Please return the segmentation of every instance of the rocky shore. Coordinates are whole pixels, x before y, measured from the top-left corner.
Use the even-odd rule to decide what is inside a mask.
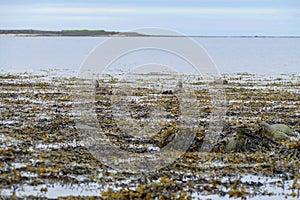
[[[69,198],[84,199],[93,198],[97,199],[152,198],[171,199],[222,198],[238,197],[243,199],[260,198],[300,198],[300,192],[300,128],[299,107],[300,76],[293,74],[272,76],[249,74],[226,74],[222,77],[227,81],[224,87],[226,95],[226,116],[223,123],[223,128],[213,149],[209,152],[200,152],[203,139],[208,133],[210,115],[212,111],[210,94],[202,77],[193,77],[183,84],[193,86],[199,105],[199,122],[194,129],[195,138],[190,148],[182,156],[169,166],[144,174],[119,172],[105,165],[91,154],[88,148],[82,144],[77,121],[79,117],[74,111],[74,105],[84,103],[75,101],[78,81],[75,77],[66,77],[52,76],[48,70],[38,75],[25,73],[18,74],[0,73],[1,98],[0,137],[0,198]],[[91,91],[95,90],[94,103],[99,125],[113,144],[132,153],[156,152],[173,140],[180,128],[178,122],[182,113],[180,101],[173,90],[168,88],[164,89],[147,88],[147,79],[137,88],[134,84],[126,91],[127,96],[115,89],[115,85],[121,81],[111,77],[106,80],[99,80],[98,86],[91,85]],[[162,124],[158,131],[146,139],[142,140],[121,130],[119,124],[129,124],[134,120],[143,123],[152,117],[151,113],[154,109],[159,112],[159,116],[165,118],[168,123]],[[111,99],[123,98],[127,101],[130,111],[127,117],[118,117],[109,114],[113,104]],[[163,79],[172,82],[172,77]]]

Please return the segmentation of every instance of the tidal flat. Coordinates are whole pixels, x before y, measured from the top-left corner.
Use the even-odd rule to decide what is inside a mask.
[[[37,74],[27,73],[0,73],[1,94],[0,141],[0,197],[5,199],[18,198],[27,198],[96,199],[128,199],[132,198],[143,199],[227,199],[231,198],[252,199],[294,199],[300,198],[300,76],[296,74],[269,75],[263,74],[223,74],[221,78],[227,82],[207,83],[201,77],[195,76],[183,80],[183,85],[192,87],[198,104],[194,109],[198,115],[197,123],[193,129],[195,137],[189,149],[171,164],[151,172],[135,173],[118,171],[106,165],[94,156],[83,141],[78,121],[82,121],[74,106],[84,104],[91,104],[100,128],[104,131],[111,143],[131,153],[140,154],[147,152],[157,152],[169,143],[177,133],[183,110],[174,88],[178,83],[172,76],[161,78],[162,83],[167,85],[163,88],[146,78],[135,81],[122,82],[122,80],[112,77],[99,81],[101,88],[95,91],[94,85],[85,85],[91,89],[86,91],[91,98],[82,99],[82,93],[78,92],[81,88],[76,77],[62,77],[48,70]],[[225,93],[226,105],[226,114],[223,119],[224,129],[211,152],[201,152],[201,146],[210,124],[210,114],[212,113],[211,96],[207,84],[222,84]],[[260,122],[286,125],[293,131],[287,140],[275,140],[257,134]],[[245,134],[243,145],[247,146],[245,141],[250,142],[249,148],[242,148],[238,145],[228,150],[221,141],[236,130],[244,130],[240,134]],[[153,133],[146,137],[136,136],[127,132],[134,129],[136,122],[141,128],[151,124]],[[126,91],[117,88],[118,84],[127,87]],[[188,102],[188,95],[180,100]],[[249,141],[249,134],[254,142]]]

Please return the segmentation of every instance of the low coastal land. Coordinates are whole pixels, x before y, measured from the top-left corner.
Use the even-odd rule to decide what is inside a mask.
[[[87,104],[86,99],[78,100],[78,80],[74,77],[64,77],[53,75],[50,70],[39,74],[19,73],[0,73],[1,96],[0,169],[0,198],[46,197],[51,198],[82,198],[117,199],[142,198],[181,199],[202,198],[220,199],[238,197],[243,199],[260,198],[266,199],[299,198],[300,194],[300,135],[299,106],[300,76],[295,74],[276,75],[242,74],[223,74],[224,82],[207,83],[200,77],[191,77],[182,84],[194,87],[198,103],[199,123],[194,130],[195,138],[191,146],[182,156],[169,166],[143,174],[117,171],[97,160],[83,143],[77,121],[80,116],[74,110],[74,105]],[[159,151],[171,141],[177,133],[181,106],[174,91],[146,87],[151,79],[140,80],[139,85],[111,77],[99,81],[105,88],[98,89],[93,101],[100,125],[112,143],[134,154]],[[212,113],[211,98],[206,84],[220,84],[224,84],[226,96],[226,117],[224,118],[223,131],[211,152],[204,153],[200,150],[210,122],[210,114]],[[128,120],[144,122],[151,118],[153,109],[160,113],[161,120],[166,117],[166,123],[156,133],[142,142],[139,137],[135,137],[117,129],[118,124],[127,125]],[[129,111],[129,115],[118,117],[109,114],[113,107],[109,99],[116,99],[125,97],[123,92],[115,89],[117,84],[129,84],[126,97]],[[261,121],[270,124],[283,124],[291,128],[288,137],[278,140],[260,127]],[[175,77],[162,77],[165,84],[172,85]]]
[[[84,37],[109,37],[113,36],[126,37],[150,37],[148,36],[155,37],[179,37],[177,36],[171,35],[143,34],[136,32],[121,32],[117,31],[97,30],[90,30],[86,29],[80,30],[62,30],[58,31],[42,30],[24,29],[6,30],[2,29],[4,30],[0,30],[0,36],[20,36],[25,37],[23,36],[34,37],[44,37],[42,36],[49,37]],[[213,38],[300,38],[300,36],[212,36],[190,35],[186,37],[192,37]]]
[[[0,36],[30,36],[32,37],[37,36],[41,37],[44,36],[51,37],[49,36],[55,37],[66,36],[64,37],[77,36],[83,37],[85,36],[92,37],[96,37],[96,36],[100,37],[117,36],[141,36],[143,35],[138,33],[132,32],[118,32],[114,31],[96,30],[67,30],[55,31],[35,30],[29,29],[26,29],[22,30],[0,30]]]

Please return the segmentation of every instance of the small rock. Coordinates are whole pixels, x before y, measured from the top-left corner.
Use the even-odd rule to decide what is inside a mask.
[[[260,133],[265,136],[271,139],[280,140],[286,140],[290,138],[290,135],[292,135],[292,131],[287,125],[281,124],[277,124],[271,125],[265,122],[261,122],[260,125],[261,128]]]

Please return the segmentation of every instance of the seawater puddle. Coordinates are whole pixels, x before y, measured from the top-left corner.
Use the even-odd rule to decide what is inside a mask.
[[[81,146],[84,144],[80,142],[78,142],[74,140],[75,141],[64,143],[47,143],[49,144],[43,143],[39,143],[35,144],[35,149],[40,150],[55,149],[59,149],[65,147],[74,147]],[[30,147],[30,150],[33,150],[33,147]]]
[[[76,197],[83,196],[87,197],[90,196],[97,196],[101,195],[101,191],[105,191],[104,190],[102,186],[96,183],[86,183],[77,185],[73,184],[64,184],[57,183],[53,184],[43,184],[35,186],[25,185],[11,189],[2,189],[0,195],[4,197],[9,196],[28,197],[33,195],[37,197],[44,197],[54,199],[54,198],[72,196],[78,196]]]
[[[286,199],[299,199],[299,191],[296,189],[292,189],[293,181],[284,181],[280,178],[272,177],[267,177],[248,174],[239,176],[238,174],[236,177],[224,177],[220,180],[225,183],[234,180],[238,179],[240,184],[244,184],[249,186],[245,186],[245,192],[247,192],[246,199],[256,200],[265,199],[273,199],[277,200]],[[219,200],[224,199],[233,199],[231,198],[237,199],[237,197],[231,197],[227,194],[223,196],[221,195],[210,194],[206,195],[199,192],[192,192],[192,199],[215,199]],[[231,188],[221,187],[223,186],[216,186],[225,193],[231,190]],[[251,185],[261,185],[259,191],[256,187],[251,187]],[[297,196],[290,196],[294,191]],[[298,191],[298,196],[297,194]]]

